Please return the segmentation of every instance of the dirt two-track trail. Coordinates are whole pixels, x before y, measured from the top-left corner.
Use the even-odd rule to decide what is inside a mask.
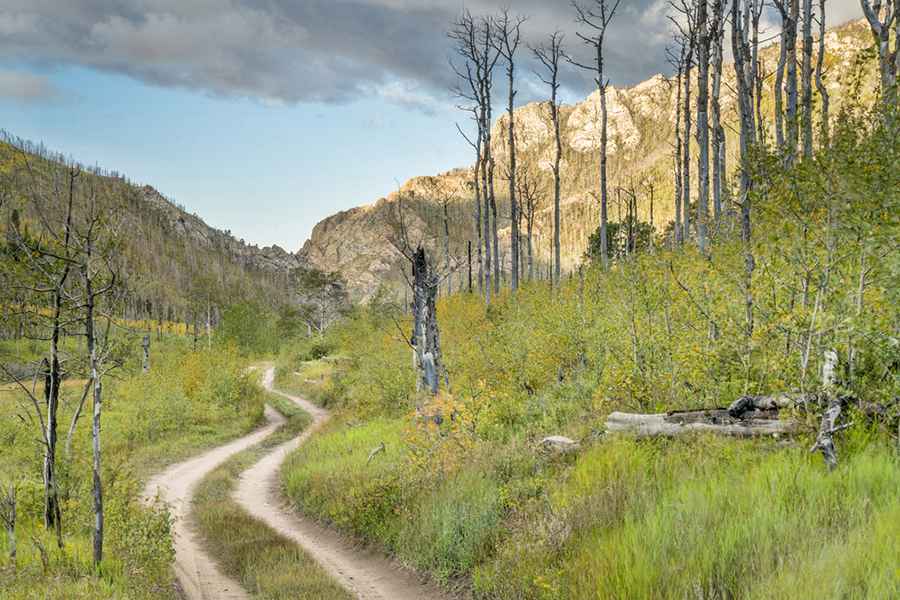
[[[329,413],[303,399],[281,392],[273,388],[274,368],[267,368],[262,382],[267,389],[288,399],[310,414],[312,422],[301,435],[275,448],[241,475],[233,497],[246,511],[297,544],[316,561],[341,585],[361,600],[440,600],[451,598],[436,588],[421,581],[412,573],[396,565],[379,553],[359,547],[338,533],[298,514],[287,504],[281,492],[279,471],[288,454],[301,445],[328,421]],[[273,433],[283,424],[284,418],[270,407],[266,407],[267,425],[252,433],[186,461],[172,466],[149,481],[143,494],[148,501],[157,495],[172,507],[176,551],[175,572],[186,600],[229,600],[250,598],[238,583],[224,575],[204,549],[198,534],[191,528],[189,515],[194,488],[205,476],[235,454],[260,442]]]

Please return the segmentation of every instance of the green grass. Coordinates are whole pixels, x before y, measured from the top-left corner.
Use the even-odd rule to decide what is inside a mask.
[[[199,485],[194,498],[193,511],[194,519],[207,547],[228,575],[239,581],[255,598],[276,600],[297,598],[330,600],[352,597],[331,579],[317,563],[309,557],[292,541],[282,536],[248,514],[231,497],[238,476],[263,456],[268,450],[300,433],[309,423],[309,417],[294,404],[275,394],[267,394],[267,400],[288,418],[288,423],[259,445],[240,453],[212,472]]]

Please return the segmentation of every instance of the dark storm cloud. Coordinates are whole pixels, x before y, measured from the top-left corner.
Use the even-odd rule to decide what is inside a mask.
[[[556,29],[566,32],[571,53],[589,60],[574,34],[573,11],[568,0],[417,0],[3,0],[0,10],[0,60],[45,66],[76,65],[127,75],[157,85],[194,89],[217,95],[249,97],[278,102],[341,102],[375,94],[394,102],[425,108],[448,101],[453,80],[447,63],[452,51],[445,32],[464,6],[476,14],[493,12],[503,6],[530,17],[526,30],[527,41],[537,42]],[[609,76],[615,84],[629,85],[665,68],[664,49],[669,40],[665,0],[622,0],[607,46]],[[572,92],[583,93],[591,87],[589,75],[571,71],[565,78]],[[840,16],[844,6],[858,6],[855,0],[832,0]],[[525,82],[522,96],[531,96]]]

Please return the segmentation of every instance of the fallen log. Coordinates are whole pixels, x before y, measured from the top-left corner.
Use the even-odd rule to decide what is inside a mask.
[[[710,410],[683,411],[655,414],[642,414],[613,412],[606,419],[606,432],[634,433],[639,437],[672,437],[692,433],[703,432],[742,438],[752,437],[790,435],[799,431],[799,423],[793,420],[778,420],[777,410],[754,410],[744,411],[739,419],[730,415],[728,409],[712,409]]]

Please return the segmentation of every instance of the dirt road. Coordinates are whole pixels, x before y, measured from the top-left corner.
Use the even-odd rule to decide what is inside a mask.
[[[383,555],[356,547],[339,534],[299,515],[287,505],[280,491],[279,469],[288,454],[303,443],[329,419],[328,412],[303,399],[283,393],[273,388],[274,369],[265,371],[263,382],[266,388],[294,402],[312,416],[314,422],[300,436],[277,447],[242,475],[234,496],[244,509],[283,535],[293,540],[322,566],[339,583],[362,600],[405,600],[442,599],[448,597],[434,587],[424,584],[413,574],[396,566]]]
[[[174,522],[173,528],[176,556],[174,568],[184,596],[188,600],[240,600],[250,598],[239,584],[223,574],[202,547],[199,537],[193,530],[188,519],[195,487],[206,475],[234,455],[262,441],[283,424],[285,419],[276,411],[266,406],[267,425],[247,435],[181,463],[175,464],[156,476],[147,483],[143,496],[146,503],[157,496],[170,506]]]

